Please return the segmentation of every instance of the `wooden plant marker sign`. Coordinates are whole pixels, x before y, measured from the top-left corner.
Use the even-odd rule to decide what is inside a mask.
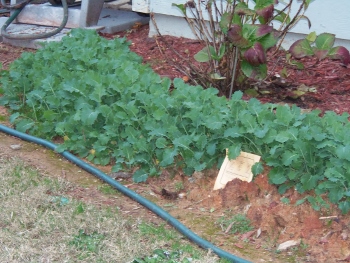
[[[229,160],[227,154],[223,163],[221,167],[214,186],[214,190],[222,189],[226,186],[227,182],[231,181],[237,178],[243,181],[251,182],[253,177],[253,173],[251,171],[252,166],[257,162],[259,162],[261,157],[257,155],[244,152],[241,153],[237,158],[233,160]]]

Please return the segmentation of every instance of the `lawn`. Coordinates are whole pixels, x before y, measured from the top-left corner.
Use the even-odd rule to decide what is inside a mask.
[[[202,250],[183,240],[179,234],[165,225],[157,225],[135,218],[131,218],[120,213],[118,207],[105,206],[100,208],[77,200],[67,195],[67,191],[77,186],[62,179],[52,179],[39,173],[35,168],[24,166],[20,159],[12,159],[0,158],[0,200],[0,241],[0,262],[215,262],[219,262],[217,257]],[[151,261],[147,257],[158,257]],[[172,253],[167,260],[167,252]],[[170,256],[175,261],[170,261]]]

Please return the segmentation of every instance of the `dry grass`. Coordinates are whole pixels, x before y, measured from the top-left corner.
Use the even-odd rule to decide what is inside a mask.
[[[0,262],[124,262],[130,262],[136,257],[142,257],[152,254],[153,249],[171,247],[174,242],[179,242],[185,246],[189,246],[188,242],[181,241],[181,237],[174,231],[169,238],[161,238],[167,235],[162,234],[158,237],[150,232],[148,236],[140,230],[141,221],[123,217],[118,212],[117,208],[106,207],[101,209],[80,202],[65,195],[66,190],[74,186],[62,180],[54,180],[40,174],[35,170],[29,167],[24,167],[20,160],[0,159]],[[195,253],[199,255],[201,259],[191,262],[217,262],[217,258],[212,255],[205,255],[206,252],[195,248]]]

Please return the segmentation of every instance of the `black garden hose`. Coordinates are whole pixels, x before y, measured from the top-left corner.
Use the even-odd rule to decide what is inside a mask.
[[[197,235],[176,219],[164,210],[152,202],[133,191],[127,188],[112,178],[96,168],[86,163],[72,154],[66,151],[59,153],[68,160],[107,183],[125,195],[139,203],[157,215],[171,225],[190,240],[205,249],[209,249],[211,250],[220,257],[235,263],[250,263],[250,261],[240,258],[221,249]],[[29,135],[15,130],[0,124],[0,132],[2,132],[19,138],[23,140],[41,145],[55,151],[57,147],[55,144],[46,140]]]
[[[7,8],[15,9],[15,10],[9,18],[4,24],[1,29],[1,35],[7,39],[28,40],[47,38],[52,36],[58,33],[66,26],[68,19],[68,9],[67,0],[62,0],[63,11],[64,13],[63,19],[59,27],[49,32],[38,34],[10,34],[6,32],[7,27],[8,27],[19,14],[27,3],[28,3],[33,0],[27,0],[18,4],[10,6],[6,5],[4,5],[5,1],[6,0],[1,0],[2,5],[3,5]]]
[[[12,10],[10,9],[20,9],[22,8],[30,2],[33,0],[26,0],[16,4],[10,5],[6,4],[5,0],[1,0],[1,4],[4,8]]]

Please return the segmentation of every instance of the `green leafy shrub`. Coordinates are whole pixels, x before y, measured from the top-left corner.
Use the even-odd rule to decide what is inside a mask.
[[[286,33],[301,19],[308,19],[304,14],[312,0],[295,1],[261,0],[250,1],[240,0],[215,1],[209,0],[191,0],[181,4],[173,4],[181,13],[191,30],[195,38],[202,42],[206,46],[193,57],[199,63],[195,63],[175,48],[168,48],[174,51],[172,55],[168,60],[195,83],[207,87],[216,87],[224,96],[231,97],[233,90],[242,89],[247,83],[247,79],[259,80],[267,78],[267,50],[273,47],[284,38]],[[292,3],[298,5],[297,12],[291,12]],[[152,15],[151,17],[154,25],[160,36],[156,21]],[[172,59],[175,55],[177,60]]]
[[[234,93],[231,100],[217,96],[218,90],[213,88],[205,89],[199,86],[191,86],[178,79],[173,80],[173,89],[169,79],[162,79],[147,66],[141,64],[141,58],[130,51],[124,39],[107,40],[99,37],[94,31],[73,30],[70,36],[65,38],[59,43],[51,43],[35,53],[27,53],[10,65],[9,71],[1,71],[1,82],[4,93],[0,100],[0,104],[8,106],[12,112],[10,119],[18,130],[50,139],[60,135],[66,139],[58,150],[67,149],[97,164],[114,164],[113,171],[139,166],[139,170],[133,175],[136,182],[145,181],[149,175],[156,175],[162,167],[175,166],[190,176],[194,170],[199,171],[213,166],[223,159],[227,147],[229,159],[234,159],[243,151],[259,154],[270,168],[269,182],[278,185],[281,194],[291,187],[302,193],[314,190],[318,196],[328,195],[329,200],[338,205],[344,213],[350,211],[350,143],[348,114],[339,115],[327,111],[323,117],[319,117],[319,110],[305,114],[297,107],[261,103],[255,99],[242,101],[242,92]],[[258,162],[252,169],[254,174],[261,173],[263,166]],[[318,198],[314,203],[320,203]]]
[[[148,66],[141,64],[141,58],[130,51],[124,39],[107,40],[99,37],[96,33],[91,31],[73,30],[70,36],[65,38],[59,43],[51,43],[34,53],[24,53],[20,59],[11,64],[9,71],[2,71],[2,86],[5,94],[0,100],[1,104],[9,106],[14,113],[10,119],[19,131],[29,131],[33,134],[50,139],[58,135],[66,140],[58,150],[68,149],[95,163],[104,165],[116,161],[113,171],[135,166],[142,168],[133,176],[136,181],[145,181],[149,173],[154,176],[160,168],[175,164],[189,174],[196,170],[203,170],[217,162],[218,154],[216,149],[217,137],[210,135],[223,128],[226,120],[221,117],[229,118],[229,110],[226,106],[226,98],[218,98],[215,88],[203,92],[201,87],[190,87],[179,80],[175,81],[176,89],[169,94],[170,79],[162,79]],[[213,103],[219,106],[213,109]]]

